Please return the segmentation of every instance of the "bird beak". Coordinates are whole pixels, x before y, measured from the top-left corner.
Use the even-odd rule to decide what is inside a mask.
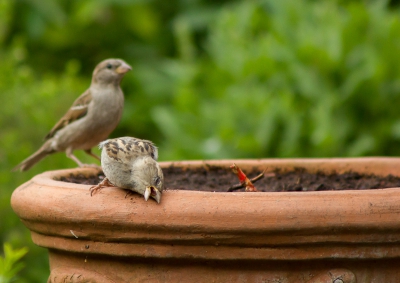
[[[146,187],[144,195],[144,197],[146,201],[148,200],[150,196],[154,198],[157,202],[158,203],[160,203],[161,199],[161,192],[156,188],[152,186],[148,186],[150,187]]]
[[[120,74],[124,74],[133,69],[132,68],[132,67],[125,63],[122,63],[116,70],[117,73]]]

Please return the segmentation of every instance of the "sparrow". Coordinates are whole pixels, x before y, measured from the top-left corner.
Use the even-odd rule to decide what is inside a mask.
[[[143,195],[146,201],[151,197],[160,203],[161,197],[161,193],[164,187],[164,179],[162,170],[157,162],[158,156],[158,149],[151,141],[138,139],[131,137],[119,137],[121,138],[109,139],[100,143],[99,147],[101,150],[101,164],[105,176],[104,180],[97,185],[90,188],[91,195],[107,186],[115,186],[133,191]]]
[[[80,96],[75,100],[71,107],[46,136],[44,144],[33,154],[16,166],[13,171],[19,170],[24,171],[29,169],[47,155],[58,152],[65,152],[67,156],[77,163],[79,167],[87,166],[80,161],[73,153],[74,150],[84,150],[86,153],[99,160],[101,159],[90,150],[100,142],[106,139],[111,132],[115,129],[119,122],[122,114],[124,102],[124,96],[120,87],[120,83],[125,74],[132,69],[127,63],[120,59],[108,59],[99,63],[94,69],[90,87]]]

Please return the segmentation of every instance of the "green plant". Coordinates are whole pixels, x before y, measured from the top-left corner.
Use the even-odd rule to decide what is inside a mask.
[[[207,36],[203,44],[205,53],[187,52],[175,60],[166,61],[162,68],[173,82],[173,88],[170,93],[171,103],[156,106],[152,110],[153,118],[165,137],[160,145],[160,155],[169,159],[198,158],[294,157],[299,156],[314,157],[380,155],[400,155],[400,118],[397,107],[400,102],[400,57],[394,56],[400,49],[400,21],[398,9],[390,9],[386,2],[332,1],[261,0],[257,1],[243,1],[227,5],[216,14],[207,27]],[[175,31],[182,50],[196,50],[188,21],[186,33]]]
[[[20,262],[21,258],[29,251],[26,247],[19,249],[13,249],[10,244],[6,243],[3,245],[4,253],[4,257],[0,256],[0,283],[7,283],[16,281],[18,272],[25,266],[24,263]]]

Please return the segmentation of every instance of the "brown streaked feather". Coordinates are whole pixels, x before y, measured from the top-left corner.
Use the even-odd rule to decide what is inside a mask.
[[[155,160],[157,160],[158,156],[158,151],[156,146],[150,141],[127,137],[120,137],[122,138],[111,139],[101,143],[100,147],[104,149],[109,157],[117,161],[122,162],[135,159],[142,156],[149,156]]]
[[[87,114],[88,108],[88,106],[92,99],[92,96],[90,90],[88,90],[85,92],[79,97],[75,100],[71,107],[66,113],[56,124],[46,136],[45,139],[46,140],[54,136],[57,131],[63,128],[74,121],[79,119],[83,117]]]

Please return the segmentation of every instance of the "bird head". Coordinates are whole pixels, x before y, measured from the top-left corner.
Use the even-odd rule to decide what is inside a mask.
[[[164,178],[162,170],[158,163],[154,159],[149,156],[145,156],[140,158],[134,162],[132,176],[133,182],[135,183],[134,187],[139,191],[143,193],[146,202],[150,196],[155,199],[159,204],[161,199],[161,193],[164,188]]]
[[[119,84],[126,73],[133,68],[121,59],[106,59],[98,64],[95,69],[93,73],[92,79],[92,83],[95,83],[105,85],[110,84],[119,85]]]

